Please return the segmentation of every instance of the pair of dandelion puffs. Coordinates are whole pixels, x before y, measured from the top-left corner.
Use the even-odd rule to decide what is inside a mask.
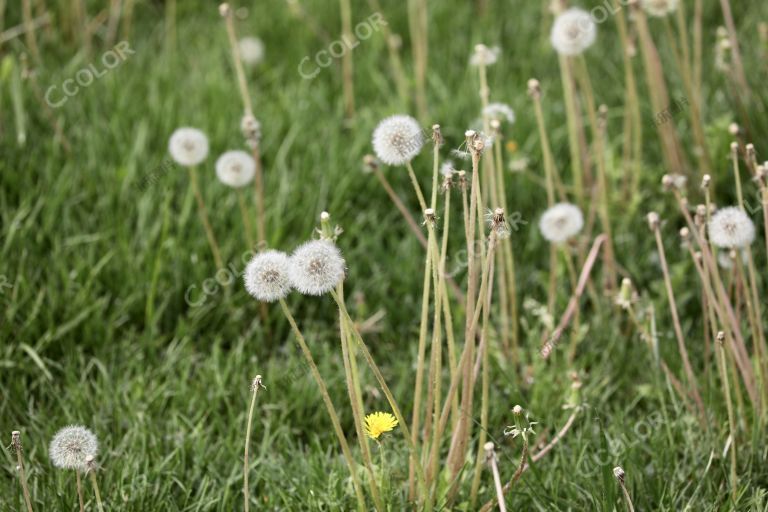
[[[257,254],[248,264],[244,273],[245,286],[249,294],[258,300],[265,302],[273,302],[283,299],[294,289],[303,294],[316,296],[323,295],[334,289],[336,285],[344,279],[346,267],[344,259],[340,251],[332,241],[323,239],[306,242],[293,251],[291,256],[277,250],[270,250]]]
[[[209,153],[209,144],[207,136],[199,129],[187,127],[183,127],[174,131],[169,141],[169,151],[173,159],[179,164],[186,167],[191,167],[201,164],[207,157]],[[215,167],[218,179],[224,184],[233,188],[241,188],[250,183],[254,178],[256,170],[256,163],[250,154],[241,150],[232,150],[224,153],[217,159]]]

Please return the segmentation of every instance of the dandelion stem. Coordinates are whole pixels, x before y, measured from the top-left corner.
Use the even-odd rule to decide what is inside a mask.
[[[726,365],[726,357],[723,345],[725,337],[724,333],[720,332],[717,338],[717,363],[720,370],[723,387],[723,392],[725,396],[728,416],[731,443],[729,448],[731,463],[731,479],[732,495],[735,502],[738,490],[737,460],[736,441],[736,421],[731,397],[729,381]]]
[[[243,225],[245,233],[245,237],[249,248],[253,248],[255,245],[253,238],[252,229],[252,225],[250,219],[250,215],[247,208],[242,190],[238,190],[237,193],[238,203],[241,215],[243,221]]]
[[[283,298],[279,300],[283,312],[291,327],[310,368],[310,370],[320,390],[325,405],[341,447],[352,477],[354,487],[357,498],[358,508],[361,512],[366,510],[365,500],[355,463],[352,457],[350,450],[339,421],[338,415],[329,394],[324,380],[320,374],[310,350],[287,304]]]
[[[252,153],[255,163],[254,190],[254,197],[257,209],[257,234],[258,242],[262,244],[266,243],[266,219],[264,199],[263,167],[261,157],[260,142],[257,142],[252,148]]]
[[[23,454],[20,433],[21,432],[15,431],[12,434],[12,446],[16,452],[19,477],[27,510],[27,512],[33,512],[30,495],[27,482],[25,468],[23,458]]]
[[[224,266],[219,247],[214,234],[213,229],[210,223],[204,199],[199,186],[196,166],[190,166],[189,169],[190,180],[194,195],[198,205],[198,212],[210,247],[214,257],[215,263],[218,269],[224,268]]]
[[[252,393],[248,414],[244,452],[243,479],[244,511],[248,512],[250,507],[249,476],[249,452],[252,427],[253,414],[255,409],[257,395],[259,388],[263,387],[262,379],[260,375],[257,375],[254,379],[251,387]]]
[[[89,471],[92,485],[94,489],[94,491],[99,512],[104,512],[104,509],[96,476],[94,469]]]
[[[223,4],[220,8],[221,13],[225,20],[225,24],[230,46],[234,67],[236,72],[239,91],[243,102],[245,114],[252,114],[252,103],[248,92],[246,79],[238,45],[234,21],[230,6]]]
[[[343,91],[346,117],[348,121],[354,118],[355,114],[354,84],[353,79],[353,68],[352,51],[348,50],[343,53],[342,60]],[[340,0],[340,7],[342,26],[342,38],[351,45],[353,41],[350,0]]]
[[[414,170],[410,161],[409,160],[406,164],[409,175],[411,181],[419,202],[420,207],[422,211],[426,210],[428,207],[426,201]]]
[[[80,512],[84,512],[84,500],[81,480],[79,471],[75,471],[76,476],[76,480],[77,490],[79,500]]]
[[[331,293],[342,313],[349,329],[362,352],[363,356],[378,382],[398,422],[409,449],[410,457],[414,462],[416,470],[416,475],[425,497],[429,494],[424,473],[423,468],[418,459],[419,455],[415,445],[412,441],[411,433],[397,403],[378,366],[375,362],[359,332],[350,317],[345,304],[340,299],[337,293],[332,290]],[[431,507],[425,507],[427,512],[431,512]]]

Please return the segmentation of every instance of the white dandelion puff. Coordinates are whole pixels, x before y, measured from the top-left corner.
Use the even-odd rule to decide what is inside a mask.
[[[209,148],[208,139],[204,132],[195,128],[183,127],[174,131],[169,140],[169,151],[173,159],[179,164],[186,167],[197,165],[204,161],[208,154]]]
[[[66,469],[73,469],[83,471],[87,470],[87,458],[96,456],[98,452],[98,441],[95,435],[88,429],[82,426],[72,425],[63,428],[55,434],[50,444],[49,451],[50,458],[55,467]]]
[[[482,113],[490,119],[500,121],[505,121],[511,124],[515,122],[515,114],[512,108],[508,104],[497,102],[488,104],[483,110]]]
[[[289,258],[285,253],[273,250],[268,250],[255,255],[247,265],[244,274],[244,281],[247,292],[258,300],[265,302],[273,302],[286,297],[291,292],[291,286],[289,278]]]
[[[439,172],[443,177],[447,177],[452,176],[456,169],[455,168],[454,163],[450,160],[446,160],[441,164]]]
[[[669,15],[677,9],[679,0],[641,0],[641,7],[650,15],[656,17],[663,17]]]
[[[545,211],[540,220],[539,225],[540,230],[545,239],[554,243],[562,243],[579,233],[584,224],[583,214],[577,206],[569,203],[558,203]]]
[[[498,60],[501,50],[498,46],[488,47],[482,44],[476,45],[473,53],[470,58],[470,65],[475,66],[481,66],[479,65],[489,66],[495,64]]]
[[[413,159],[422,149],[424,142],[423,132],[417,121],[412,117],[404,115],[393,115],[381,121],[373,132],[372,142],[374,150],[379,160],[389,165],[401,165]]]
[[[717,211],[712,217],[708,225],[708,231],[710,239],[714,245],[723,248],[742,248],[751,244],[755,238],[755,228],[754,224],[747,214],[738,207],[727,207]]]
[[[255,173],[256,164],[251,155],[241,150],[232,150],[224,153],[217,159],[215,167],[218,179],[225,185],[235,188],[239,188],[245,186],[253,180]]]
[[[265,51],[263,42],[259,38],[247,36],[249,37],[243,37],[238,43],[238,47],[241,59],[247,66],[255,66],[262,62],[264,58]]]
[[[344,279],[345,271],[345,261],[340,251],[334,243],[328,240],[313,240],[305,243],[297,248],[291,256],[288,275],[292,286],[304,295],[322,295],[329,292],[340,282]]]
[[[551,30],[550,40],[553,47],[559,54],[567,56],[574,56],[582,53],[595,42],[597,30],[595,22],[588,12],[579,8],[570,8],[557,16]]]

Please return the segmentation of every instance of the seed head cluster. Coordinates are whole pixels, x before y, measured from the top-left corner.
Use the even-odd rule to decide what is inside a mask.
[[[240,188],[250,183],[253,179],[255,175],[256,164],[251,155],[241,150],[234,150],[223,153],[216,161],[216,175],[221,182],[229,187]]]
[[[394,115],[381,121],[374,131],[372,141],[373,147],[377,157],[387,165],[402,165],[413,159],[421,150],[424,144],[424,136],[421,127],[414,118],[404,115]]]
[[[319,296],[328,293],[340,282],[344,279],[346,263],[340,251],[331,240],[314,240],[303,244],[294,251],[290,259],[289,274],[289,280],[293,287],[302,294]]]
[[[85,471],[88,466],[88,458],[94,458],[98,453],[98,441],[95,435],[88,429],[82,426],[74,425],[62,428],[55,434],[50,444],[49,453],[51,460],[55,467],[66,469],[72,469],[80,471]]]
[[[553,243],[561,243],[566,241],[580,232],[584,224],[583,214],[577,206],[569,203],[558,203],[545,211],[539,222],[539,227],[545,239]]]
[[[728,207],[718,210],[712,217],[708,226],[708,231],[710,239],[714,245],[723,248],[742,248],[751,244],[755,238],[755,227],[753,222],[744,211],[737,207]]]
[[[645,12],[651,16],[658,17],[663,17],[669,15],[677,9],[679,0],[641,0],[641,5]]]
[[[284,298],[291,292],[291,284],[288,277],[289,269],[289,258],[285,253],[273,250],[268,250],[253,257],[246,267],[244,275],[245,288],[255,299],[265,302],[273,302]]]
[[[585,10],[578,8],[571,8],[558,15],[552,27],[550,36],[551,44],[558,53],[565,56],[573,56],[581,54],[595,42],[597,31],[596,25],[591,15]]]
[[[208,154],[209,150],[209,145],[207,136],[200,130],[188,127],[182,127],[174,131],[169,140],[169,151],[172,157],[178,164],[188,167],[200,164],[204,161]]]

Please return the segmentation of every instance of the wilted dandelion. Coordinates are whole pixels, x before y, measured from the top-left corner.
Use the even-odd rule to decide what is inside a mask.
[[[244,274],[245,287],[249,294],[258,300],[265,302],[273,302],[286,297],[291,292],[291,284],[288,276],[289,272],[289,258],[285,253],[273,250],[268,250],[254,256],[246,267]]]
[[[575,205],[568,203],[559,203],[546,210],[539,222],[539,227],[544,237],[549,241],[555,243],[562,243],[579,233],[583,226],[584,222],[583,215],[580,209]]]
[[[215,167],[218,179],[225,185],[235,188],[240,188],[250,183],[254,179],[256,165],[255,160],[247,152],[240,150],[232,150],[224,153],[217,159]]]
[[[377,157],[383,162],[389,165],[401,165],[411,161],[422,149],[424,142],[423,132],[417,121],[412,117],[404,115],[395,115],[382,120],[373,132],[372,144]]]
[[[381,412],[375,412],[365,416],[365,433],[372,439],[377,440],[384,433],[392,431],[398,424],[398,420],[391,413]]]
[[[495,102],[487,105],[482,111],[483,115],[488,117],[489,119],[499,121],[505,121],[509,123],[514,123],[515,119],[515,114],[511,107],[505,103]]]
[[[595,42],[597,30],[596,25],[590,14],[585,10],[578,8],[570,8],[557,16],[553,25],[550,37],[551,43],[554,48],[559,54],[567,56],[574,56],[582,53]]]
[[[203,131],[193,128],[187,127],[183,127],[175,130],[172,134],[169,141],[169,151],[172,157],[178,164],[188,167],[197,165],[204,161],[208,154],[209,148],[208,138]]]
[[[56,467],[64,469],[72,469],[80,471],[84,471],[88,468],[86,458],[89,456],[95,457],[98,453],[98,441],[95,435],[88,429],[82,426],[73,425],[62,428],[55,434],[50,444],[49,453],[51,460]]]
[[[755,228],[754,224],[744,211],[736,207],[727,207],[717,211],[712,217],[708,226],[708,231],[710,239],[714,245],[723,248],[742,248],[751,244],[755,238]]]
[[[340,251],[333,242],[326,240],[314,240],[303,244],[296,249],[290,258],[288,274],[291,285],[301,293],[307,295],[322,295],[332,290],[337,284],[343,280],[345,272],[345,261]]]
[[[495,64],[498,60],[501,50],[498,46],[488,47],[482,44],[476,45],[473,53],[470,59],[470,65],[475,66],[489,66]]]
[[[663,17],[675,11],[678,6],[679,0],[641,0],[641,7],[650,15],[656,17]]]
[[[238,47],[241,59],[246,65],[251,66],[257,65],[263,61],[265,52],[263,43],[260,38],[248,36],[241,38],[238,42]]]

